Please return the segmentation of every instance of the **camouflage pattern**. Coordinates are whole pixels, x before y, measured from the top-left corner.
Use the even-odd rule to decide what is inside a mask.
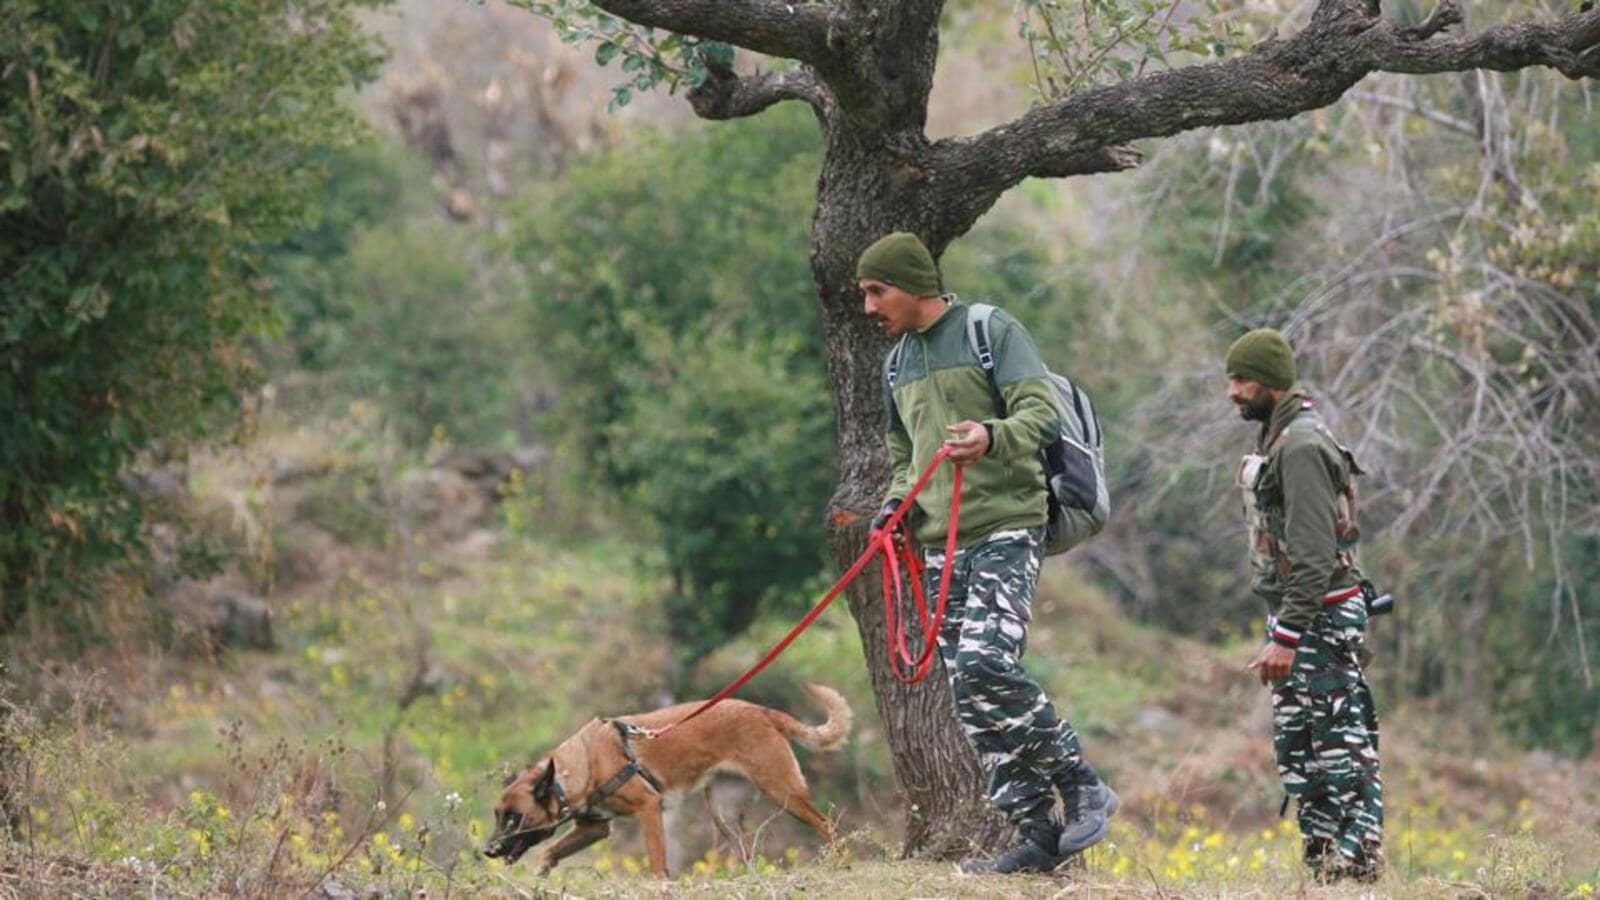
[[[1378,751],[1378,725],[1372,697],[1360,667],[1368,612],[1360,595],[1325,607],[1300,639],[1290,676],[1273,687],[1274,749],[1284,789],[1298,800],[1298,819],[1308,864],[1344,874],[1371,875],[1380,870],[1383,813]]]
[[[987,777],[987,796],[1017,827],[1048,823],[1055,803],[1054,785],[1075,768],[1080,758],[1080,740],[1069,724],[1057,717],[1054,706],[1019,663],[1025,651],[1032,596],[1038,579],[1042,554],[1043,528],[1003,530],[955,554],[945,620],[938,646],[952,691],[958,720],[979,754],[980,764]],[[925,552],[927,591],[936,592],[945,562],[942,550]]]

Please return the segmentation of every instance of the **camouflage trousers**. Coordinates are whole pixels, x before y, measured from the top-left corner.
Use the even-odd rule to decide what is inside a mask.
[[[1317,867],[1340,865],[1358,870],[1374,870],[1380,866],[1383,812],[1378,750],[1379,731],[1373,700],[1360,665],[1367,615],[1361,596],[1325,607],[1300,639],[1290,676],[1275,686],[1272,695],[1275,755],[1284,791],[1298,800],[1298,819],[1307,863]]]
[[[954,555],[945,621],[939,637],[939,651],[951,688],[958,720],[977,751],[987,782],[987,798],[1016,825],[1042,823],[1050,818],[1055,799],[1053,784],[1078,763],[1080,756],[1079,738],[1069,724],[1058,718],[1051,702],[1020,664],[1026,645],[1031,603],[1042,559],[1042,528],[1002,531]],[[945,563],[943,551],[925,551],[927,591],[936,592]]]

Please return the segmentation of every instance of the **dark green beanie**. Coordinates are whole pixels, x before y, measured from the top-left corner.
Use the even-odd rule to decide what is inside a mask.
[[[1281,333],[1274,329],[1264,328],[1250,331],[1239,338],[1229,348],[1226,358],[1227,373],[1256,381],[1272,389],[1289,389],[1297,379],[1291,347]]]
[[[857,270],[857,280],[877,280],[899,288],[913,295],[924,297],[938,296],[940,292],[939,273],[930,252],[915,235],[904,232],[895,232],[881,238],[866,249],[860,257]]]

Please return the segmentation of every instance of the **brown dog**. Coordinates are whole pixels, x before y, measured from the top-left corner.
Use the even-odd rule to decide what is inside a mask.
[[[660,729],[686,716],[698,704],[686,703],[620,720],[591,720],[544,758],[515,776],[506,786],[495,809],[495,830],[483,853],[513,864],[528,850],[551,837],[568,820],[576,826],[545,850],[538,874],[544,874],[566,857],[609,835],[611,817],[621,814],[639,817],[653,873],[668,876],[662,809],[663,798],[702,787],[717,771],[744,776],[788,813],[813,827],[827,842],[834,838],[830,822],[811,804],[807,784],[788,741],[821,751],[836,748],[848,734],[852,713],[844,698],[833,689],[813,684],[807,689],[829,716],[823,724],[810,727],[784,712],[738,700],[727,700],[659,738],[643,737],[642,729]]]

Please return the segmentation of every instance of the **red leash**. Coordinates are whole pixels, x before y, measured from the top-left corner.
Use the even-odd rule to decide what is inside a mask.
[[[884,553],[884,591],[891,669],[897,679],[909,684],[922,680],[929,673],[945,611],[955,547],[963,466],[955,465],[945,553],[946,564],[943,569],[935,612],[930,620],[921,583],[922,568],[905,540],[898,543],[898,560],[893,532],[912,507],[912,502],[948,455],[948,448],[941,447],[896,510],[881,528],[869,534],[867,548],[809,612],[752,667],[684,717],[658,730],[645,730],[645,737],[659,737],[717,705],[753,679],[792,643],[866,567],[878,552]],[[909,652],[897,615],[897,607],[902,598],[899,580],[899,562],[905,563],[920,621],[924,631],[924,646],[915,660]],[[904,673],[902,662],[912,670],[910,676]]]

